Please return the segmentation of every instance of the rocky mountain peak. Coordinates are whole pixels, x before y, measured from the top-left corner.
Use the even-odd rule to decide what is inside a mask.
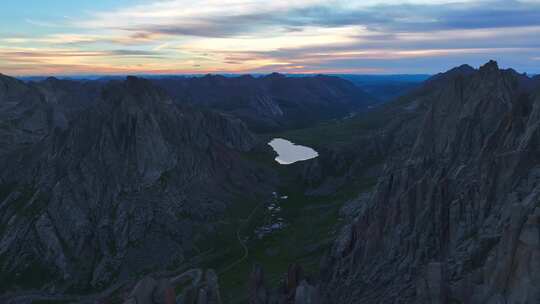
[[[127,76],[125,81],[125,85],[127,89],[134,92],[137,91],[139,92],[151,90],[155,90],[157,88],[156,87],[152,85],[149,81],[135,76]]]
[[[133,76],[128,76],[124,82],[114,82],[107,85],[104,89],[102,95],[104,101],[116,105],[120,105],[132,108],[136,107],[148,109],[158,104],[172,104],[171,98],[167,96],[167,94],[147,80]]]
[[[270,74],[265,77],[265,78],[272,79],[279,79],[286,78],[286,75],[280,73],[274,72]]]
[[[60,81],[59,79],[53,76],[49,76],[51,77],[47,77],[44,81],[45,82],[54,82],[52,83]]]
[[[436,85],[427,85],[407,98],[411,104],[422,102],[413,114],[407,113],[396,119],[400,127],[384,127],[395,141],[391,159],[387,159],[385,172],[379,177],[377,185],[366,200],[359,196],[358,204],[362,209],[340,235],[324,269],[327,282],[323,284],[329,303],[378,303],[398,301],[404,303],[538,303],[540,275],[528,275],[537,268],[539,225],[533,227],[530,223],[539,223],[538,184],[529,182],[538,178],[539,160],[533,156],[538,152],[539,125],[538,121],[539,99],[524,85],[531,79],[512,70],[500,70],[495,61],[491,61],[466,76],[456,73],[460,67],[438,76]],[[534,241],[526,237],[531,233],[535,235]],[[464,66],[463,71],[472,70]]]
[[[5,77],[14,83],[4,95],[0,81],[0,214],[2,233],[0,239],[0,292],[19,286],[29,288],[25,270],[40,266],[45,276],[37,282],[37,286],[52,285],[63,291],[67,288],[100,288],[125,279],[126,275],[150,268],[159,269],[183,261],[193,250],[192,230],[211,231],[223,215],[234,191],[253,192],[265,188],[253,177],[256,172],[242,156],[256,144],[256,139],[239,120],[217,113],[169,103],[169,96],[148,81],[130,76],[124,81],[114,81],[99,89],[98,100],[81,110],[60,129],[49,126],[54,116],[43,94],[50,93],[50,100],[57,99],[56,90],[36,83],[31,84]],[[63,102],[54,106],[65,110]],[[21,214],[22,207],[32,212]]]
[[[250,74],[244,74],[240,76],[239,79],[242,80],[251,80],[256,79]]]
[[[473,67],[467,64],[464,64],[450,70],[451,71],[458,72],[464,74],[469,74],[474,72],[475,70]]]
[[[15,83],[20,83],[20,81],[12,77],[2,74],[0,74],[0,83],[4,83],[5,87],[6,86],[10,83],[14,84]]]
[[[210,74],[205,74],[201,79],[211,82],[217,82],[222,81],[226,79],[226,77],[222,75]]]
[[[484,72],[494,72],[499,71],[499,67],[497,62],[493,60],[490,60],[490,61],[483,65],[479,68],[479,71]]]
[[[10,79],[12,78],[4,74],[0,73],[0,81],[5,81],[6,79]]]
[[[426,84],[432,84],[443,83],[450,79],[455,78],[461,76],[465,76],[470,75],[476,72],[477,70],[470,66],[471,65],[464,64],[463,65],[453,68],[443,73],[441,73],[437,74],[430,78],[426,81]]]

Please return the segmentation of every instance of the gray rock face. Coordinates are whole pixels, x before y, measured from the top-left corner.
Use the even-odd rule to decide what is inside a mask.
[[[268,291],[265,285],[264,271],[260,265],[256,264],[253,267],[249,280],[249,304],[267,304],[269,295],[268,296]]]
[[[463,68],[433,79],[423,88],[398,101],[395,106],[403,109],[398,120],[404,122],[398,130],[385,129],[389,152],[385,169],[369,199],[363,203],[352,223],[343,230],[323,267],[323,294],[327,303],[536,303],[540,301],[539,258],[540,225],[538,221],[540,162],[539,158],[540,90],[534,89],[531,80],[510,70],[500,70],[494,61],[477,70]]]
[[[16,288],[54,288],[59,292],[64,290],[99,289],[137,273],[176,265],[194,253],[193,242],[213,229],[235,193],[253,193],[254,189],[264,189],[263,173],[240,156],[256,144],[256,139],[239,120],[215,113],[200,111],[174,104],[168,96],[148,82],[133,77],[107,85],[92,105],[65,112],[66,123],[61,128],[54,126],[50,113],[64,109],[50,104],[56,91],[50,91],[47,98],[34,87],[3,76],[0,80],[0,106],[7,111],[1,111],[0,123],[12,137],[3,138],[9,145],[0,149],[0,254],[0,285],[4,291]]]
[[[294,304],[319,304],[320,302],[320,298],[318,290],[314,287],[310,285],[309,285],[304,279],[296,289]]]
[[[218,281],[218,277],[213,270],[207,270],[204,276],[202,269],[193,269],[173,278],[167,278],[157,279],[150,277],[145,277],[137,283],[125,300],[123,304],[173,304],[177,303],[184,304],[222,304],[221,299]],[[175,291],[180,289],[180,294],[176,298]]]
[[[53,126],[53,110],[35,88],[13,78],[6,76],[0,75],[0,157],[28,146],[36,142],[46,135]]]
[[[203,278],[203,272],[199,269],[200,274],[190,282],[188,286],[183,289],[176,299],[176,303],[187,304],[222,304],[217,274],[211,269],[206,271]],[[173,279],[170,281],[172,285],[178,285],[177,279]]]
[[[259,265],[254,265],[252,272],[250,276],[248,289],[249,293],[249,304],[317,304],[321,303],[320,291],[318,287],[310,284],[304,276],[304,271],[300,265],[294,263],[289,265],[289,268],[284,280],[279,288],[270,290],[265,286],[264,275],[264,269]]]
[[[158,286],[158,282],[154,279],[150,277],[146,277],[137,283],[133,290],[129,296],[125,303],[140,303],[149,304],[154,303],[154,296],[157,296],[157,292]]]

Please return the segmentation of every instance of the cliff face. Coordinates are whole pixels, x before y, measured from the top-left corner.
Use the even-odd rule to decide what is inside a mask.
[[[540,93],[532,80],[511,70],[500,70],[495,62],[490,62],[477,70],[464,67],[435,77],[421,89],[398,101],[397,105],[402,109],[400,115],[413,115],[410,120],[396,119],[403,122],[399,129],[385,131],[388,159],[383,173],[369,198],[357,202],[359,211],[352,223],[343,229],[331,253],[323,263],[323,292],[328,303],[533,303],[540,301],[540,186],[538,182],[540,177]],[[409,139],[409,144],[402,144],[404,139]]]
[[[97,82],[91,82],[85,83],[49,78],[41,82],[25,83],[16,79],[0,74],[0,155],[35,143],[47,135],[56,128],[63,129],[67,128],[69,121],[75,118],[79,112],[93,105],[99,99],[101,84]]]
[[[0,91],[1,104],[16,109],[23,108],[29,100],[39,105],[30,107],[30,112],[20,111],[1,121],[10,127],[9,133],[18,132],[25,135],[25,145],[10,139],[12,148],[3,150],[0,160],[3,169],[0,175],[0,286],[7,289],[44,287],[57,290],[100,288],[127,277],[150,269],[155,270],[177,265],[193,253],[195,240],[209,233],[229,205],[230,198],[235,192],[255,193],[254,189],[265,189],[261,171],[240,156],[256,144],[256,139],[239,120],[215,113],[200,111],[174,104],[170,97],[146,81],[131,77],[127,81],[108,84],[92,105],[70,113],[60,128],[43,113],[54,113],[56,107],[49,103],[56,91],[49,91],[47,97],[34,87],[8,78],[4,90]]]
[[[53,123],[53,111],[44,101],[36,90],[20,81],[0,74],[0,156],[21,147],[34,143],[47,134]]]

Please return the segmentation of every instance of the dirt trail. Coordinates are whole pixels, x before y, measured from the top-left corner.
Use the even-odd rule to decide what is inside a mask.
[[[244,227],[249,224],[249,223],[259,208],[261,206],[265,203],[264,202],[260,202],[262,203],[257,204],[247,218],[239,220],[242,222],[239,226],[236,232],[236,236],[237,240],[243,249],[243,255],[237,260],[228,265],[217,274],[221,275],[229,271],[239,264],[243,262],[249,255],[249,249],[245,243],[245,242],[241,237],[241,232]]]

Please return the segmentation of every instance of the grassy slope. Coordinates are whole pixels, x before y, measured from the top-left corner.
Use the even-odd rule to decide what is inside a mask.
[[[282,230],[260,239],[255,238],[253,232],[259,223],[263,223],[268,215],[265,208],[258,208],[255,215],[249,223],[238,221],[231,222],[231,226],[224,230],[220,244],[214,243],[223,254],[205,263],[205,266],[217,269],[220,274],[220,284],[224,303],[242,303],[245,299],[249,274],[254,263],[260,263],[265,270],[267,282],[276,287],[287,270],[289,264],[294,262],[299,263],[304,267],[309,275],[317,276],[319,263],[322,256],[330,246],[339,225],[339,209],[346,200],[352,198],[353,194],[349,189],[345,189],[331,196],[323,197],[309,197],[303,194],[303,190],[290,186],[284,186],[279,190],[279,194],[287,195],[288,199],[281,201],[282,212],[280,214],[289,225]],[[245,254],[242,247],[236,240],[236,230],[240,227],[241,237],[247,239],[246,244],[249,250],[249,256],[231,269],[227,267]],[[364,191],[373,185],[373,181],[367,181],[363,188],[356,188],[357,192]],[[247,210],[252,210],[259,202],[252,202],[245,205]],[[226,268],[227,272],[221,272]]]
[[[385,106],[373,111],[358,114],[352,117],[320,123],[315,126],[307,128],[291,130],[278,133],[266,134],[267,137],[282,137],[290,140],[296,143],[310,146],[316,148],[333,147],[337,147],[351,143],[356,137],[364,135],[368,132],[373,131],[382,127],[387,122],[385,118],[388,114]]]

